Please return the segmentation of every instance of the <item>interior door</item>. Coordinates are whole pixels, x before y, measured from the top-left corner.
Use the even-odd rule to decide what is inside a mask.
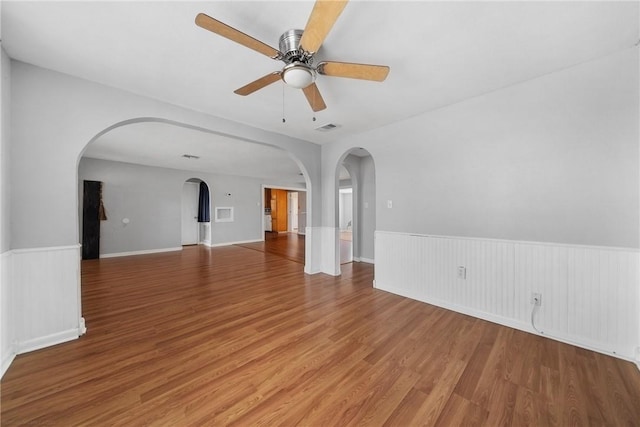
[[[97,181],[89,181],[85,180],[83,183],[83,210],[82,245],[82,259],[99,259],[100,233],[100,226],[99,211],[101,187],[101,182]]]
[[[198,244],[199,232],[199,223],[197,222],[199,197],[199,183],[189,182],[184,183],[182,195],[182,245],[194,245]]]
[[[279,190],[275,190],[276,194],[277,202],[276,210],[277,214],[276,219],[276,231],[281,232],[286,232],[288,223],[287,206],[287,192],[284,190],[277,189]]]
[[[298,232],[298,192],[289,192],[288,195],[289,198],[288,203],[288,232]]]

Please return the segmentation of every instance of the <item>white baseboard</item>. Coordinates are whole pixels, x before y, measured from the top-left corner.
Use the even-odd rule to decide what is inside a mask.
[[[142,255],[147,254],[160,253],[165,252],[178,251],[182,250],[182,246],[178,247],[164,248],[147,250],[133,251],[114,253],[100,254],[100,258],[107,258],[127,256]]]
[[[359,262],[361,262],[371,264],[375,264],[375,260],[373,259],[361,257],[357,257],[359,258],[354,258],[354,261]]]
[[[20,354],[63,343],[77,339],[80,335],[79,330],[74,328],[66,331],[59,332],[46,336],[36,338],[25,341],[18,344],[17,353]]]
[[[304,272],[307,274],[312,275],[322,273],[322,271],[318,269],[307,269],[306,264],[305,267]]]
[[[15,358],[16,354],[14,350],[12,349],[7,355],[3,356],[0,368],[0,379],[2,378],[12,363]]]
[[[58,251],[66,251],[80,248],[82,244],[75,244],[71,245],[64,246],[46,247],[27,248],[17,249],[12,249],[10,252],[14,254],[21,254],[36,253],[45,252],[50,253]]]
[[[265,241],[262,239],[258,239],[256,240],[235,241],[233,242],[216,243],[208,244],[207,246],[212,248],[216,247],[220,247],[236,245],[261,242]]]
[[[84,317],[81,317],[79,321],[79,335],[82,335],[86,334],[87,331],[85,319]]]

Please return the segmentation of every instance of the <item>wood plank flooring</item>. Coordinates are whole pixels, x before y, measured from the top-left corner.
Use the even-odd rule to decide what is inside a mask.
[[[265,241],[252,243],[240,244],[239,246],[280,256],[295,262],[305,264],[305,236],[294,233],[265,232]]]
[[[342,265],[343,276],[303,275],[303,265],[270,253],[239,247],[208,248],[191,246],[180,252],[86,261],[82,263],[83,309],[89,332],[76,341],[18,356],[1,381],[1,425],[121,425],[125,426],[255,425],[312,426],[515,425],[638,425],[640,421],[640,371],[630,363],[372,289],[373,265],[357,263]]]

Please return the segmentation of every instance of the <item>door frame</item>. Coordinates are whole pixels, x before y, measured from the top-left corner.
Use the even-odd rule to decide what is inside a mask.
[[[260,217],[261,229],[262,232],[261,237],[261,241],[264,241],[265,230],[264,219],[264,212],[266,204],[265,197],[265,191],[267,188],[271,189],[300,192],[304,192],[307,193],[307,189],[305,188],[288,187],[286,186],[276,185],[262,184],[261,189],[261,201],[262,199],[261,208],[261,213]],[[305,249],[306,252],[306,246]]]

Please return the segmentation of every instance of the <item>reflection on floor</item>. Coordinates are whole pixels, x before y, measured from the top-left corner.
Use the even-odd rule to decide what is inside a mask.
[[[294,233],[265,232],[265,241],[261,242],[241,244],[236,245],[242,247],[280,256],[295,262],[305,264],[305,236]],[[352,234],[350,231],[344,232],[340,232],[340,263],[343,264],[352,262]]]
[[[305,264],[305,236],[294,233],[265,232],[265,241],[261,242],[242,244],[236,245],[243,247],[256,250],[267,253],[274,254],[301,264]]]

